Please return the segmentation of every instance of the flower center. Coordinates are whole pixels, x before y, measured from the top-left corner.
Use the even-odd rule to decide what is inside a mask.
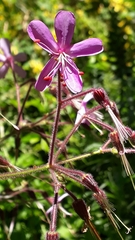
[[[61,64],[61,68],[64,69],[65,65],[66,60],[67,62],[67,57],[65,53],[63,52],[61,52],[58,58],[58,62],[62,63]]]

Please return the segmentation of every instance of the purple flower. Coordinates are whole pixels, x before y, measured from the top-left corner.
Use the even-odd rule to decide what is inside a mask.
[[[50,60],[47,63],[40,74],[35,86],[37,90],[42,91],[46,89],[51,83],[52,79],[55,75],[59,69],[62,76],[68,88],[74,93],[80,92],[82,89],[82,79],[79,74],[79,70],[73,60],[73,58],[78,57],[88,56],[97,54],[103,51],[102,41],[96,38],[91,38],[77,43],[72,45],[71,42],[74,31],[75,23],[75,18],[72,12],[66,11],[61,11],[57,13],[54,21],[54,25],[57,39],[57,43],[54,39],[50,31],[46,25],[42,22],[38,20],[31,21],[28,27],[28,33],[31,39],[48,52],[51,56]]]
[[[26,76],[26,72],[18,65],[14,62],[22,62],[26,60],[27,58],[26,54],[24,53],[20,53],[16,55],[11,55],[10,44],[9,40],[7,39],[1,38],[0,41],[0,49],[3,51],[4,55],[0,54],[0,62],[2,62],[3,63],[1,67],[0,68],[0,78],[4,78],[9,68],[12,68],[13,71],[17,73],[20,77],[24,78]]]

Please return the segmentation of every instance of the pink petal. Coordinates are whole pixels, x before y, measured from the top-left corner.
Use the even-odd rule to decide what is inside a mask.
[[[86,103],[92,99],[93,99],[93,92],[90,92],[86,94],[82,102],[82,103],[86,105]]]
[[[70,53],[68,54],[72,57],[79,57],[86,56],[95,55],[103,51],[103,47],[102,42],[100,39],[96,38],[90,38],[88,39],[87,39],[83,41],[77,43],[72,46],[69,51]]]
[[[11,55],[10,44],[9,40],[7,39],[1,38],[0,41],[0,49],[2,49],[2,52],[3,50],[5,56],[8,57]]]
[[[75,119],[75,124],[79,124],[78,123],[81,119],[84,114],[85,114],[86,110],[86,108],[82,106],[78,112],[77,111],[76,121]],[[84,120],[83,118],[82,123]]]
[[[57,52],[57,48],[58,48],[57,44],[54,39],[50,31],[46,25],[42,22],[38,20],[33,20],[33,22],[32,20],[28,26],[28,29],[27,29],[29,36],[33,41],[38,40],[40,40],[40,42],[37,41],[37,44],[50,53],[55,53]]]
[[[27,60],[27,55],[24,53],[18,53],[18,54],[14,56],[14,60],[19,62],[23,62]]]
[[[16,65],[18,64],[14,64],[14,70],[18,75],[19,76],[22,78],[25,78],[26,74],[26,71],[21,68],[23,67]]]
[[[82,89],[82,79],[80,75],[78,74],[78,70],[76,66],[72,60],[72,65],[68,63],[66,63],[66,66],[65,66],[63,71],[62,71],[64,78],[64,80],[67,86],[70,90],[71,92],[76,93],[80,92]]]
[[[0,54],[0,62],[5,62],[6,61],[6,57],[4,55]]]
[[[74,14],[68,11],[61,11],[56,15],[54,24],[57,38],[59,46],[63,51],[64,48],[64,51],[66,47],[69,47],[71,42],[74,31],[75,23],[75,19]]]
[[[44,80],[44,76],[45,77],[49,76],[53,78],[56,73],[58,70],[60,64],[56,64],[59,63],[52,57],[47,63],[40,74],[38,79],[35,85],[35,87],[37,90],[42,91],[49,87],[50,83],[51,85],[52,79],[50,80]]]
[[[8,70],[9,66],[8,64],[4,64],[4,66],[3,64],[1,68],[0,66],[0,78],[4,78]]]

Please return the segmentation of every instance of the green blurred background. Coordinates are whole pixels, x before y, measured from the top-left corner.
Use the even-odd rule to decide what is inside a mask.
[[[27,27],[30,21],[34,19],[39,19],[45,23],[55,36],[53,25],[54,19],[57,12],[62,9],[72,11],[76,18],[76,27],[73,39],[73,43],[92,37],[100,38],[104,46],[104,52],[96,56],[76,59],[76,63],[80,70],[85,73],[83,77],[84,86],[84,90],[91,87],[104,87],[111,99],[116,102],[124,124],[135,129],[135,90],[134,86],[135,82],[135,1],[113,0],[45,0],[30,1],[24,0],[19,1],[13,0],[0,0],[0,37],[8,38],[12,45],[12,53],[25,52],[28,58],[27,62],[23,64],[23,68],[27,71],[27,77],[25,81],[30,78],[36,78],[44,66],[48,59],[48,54],[31,41],[27,33]],[[5,194],[22,189],[26,186],[35,189],[42,190],[43,194],[26,191],[15,196],[11,199],[0,199],[0,239],[16,240],[33,239],[45,239],[45,234],[49,227],[44,214],[38,203],[40,202],[46,211],[50,206],[44,197],[46,192],[53,197],[53,190],[49,183],[49,177],[48,173],[37,174],[37,178],[32,177],[4,180],[0,180],[0,193]],[[74,163],[74,167],[83,171],[92,173],[101,188],[105,190],[110,201],[116,209],[116,214],[130,227],[135,226],[135,195],[130,180],[126,175],[119,158],[109,154],[84,159]],[[12,128],[0,118],[0,134],[1,138],[0,155],[8,159],[14,164],[23,168],[29,167],[46,163],[48,154],[49,146],[48,142],[41,138],[41,136],[30,130],[26,129],[18,137],[12,132]],[[118,235],[109,221],[92,197],[92,193],[79,185],[69,180],[65,180],[67,188],[75,193],[78,198],[83,198],[91,208],[91,214],[93,218],[93,222],[100,234],[103,240],[107,240],[120,239]],[[90,131],[80,126],[79,132],[72,137],[68,146],[68,157],[72,157],[84,153],[98,149],[105,142],[107,135],[106,131],[102,137],[91,126]],[[88,239],[93,239],[89,231],[85,233],[80,232],[84,222],[74,213],[72,206],[72,202],[69,197],[62,202],[65,209],[73,214],[71,217],[67,216],[63,216],[62,212],[59,212],[58,225],[58,231],[60,234],[60,239]],[[45,114],[53,110],[56,106],[56,100],[47,89],[41,96],[33,87],[25,107],[24,114],[24,119],[28,122],[33,122],[38,120]],[[14,123],[17,118],[17,106],[14,83],[10,70],[5,79],[0,79],[0,105],[2,113]],[[58,135],[59,139],[63,140],[73,125],[76,114],[69,106],[66,111],[63,112],[61,121],[66,123],[66,128],[60,127]],[[50,135],[52,127],[52,117],[49,121],[44,121],[41,127],[46,134]],[[128,235],[125,234],[125,230],[122,226],[120,230],[125,240],[135,239],[135,228],[133,227],[132,232]],[[20,92],[21,102],[24,98],[29,86],[26,85],[21,87]],[[134,155],[129,155],[128,159],[135,172]],[[24,80],[18,79],[19,84],[22,85]],[[18,157],[16,162],[16,147],[18,150]],[[80,132],[84,134],[86,138],[82,139]],[[110,119],[106,117],[107,122]]]

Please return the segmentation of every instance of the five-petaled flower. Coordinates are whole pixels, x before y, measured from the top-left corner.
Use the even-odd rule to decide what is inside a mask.
[[[13,71],[17,73],[20,77],[24,78],[26,76],[26,72],[21,68],[22,67],[18,65],[14,62],[21,62],[26,61],[27,57],[25,53],[18,53],[17,55],[13,55],[11,54],[10,43],[8,39],[2,38],[0,40],[0,49],[4,54],[5,55],[0,54],[0,62],[2,62],[2,66],[0,68],[0,78],[4,78],[9,68],[12,68]]]
[[[73,60],[74,58],[79,57],[94,55],[99,53],[103,51],[103,48],[101,40],[96,38],[90,38],[72,45],[71,42],[74,31],[75,23],[75,18],[73,13],[68,11],[62,11],[58,12],[55,18],[54,25],[57,39],[57,43],[54,39],[50,31],[46,25],[42,22],[38,20],[31,21],[28,27],[28,33],[31,39],[50,54],[51,56],[50,60],[47,63],[40,74],[35,86],[37,90],[42,91],[46,89],[50,84],[57,71],[60,70],[61,75],[67,86],[73,93],[81,92],[82,88],[82,79],[79,70]]]

